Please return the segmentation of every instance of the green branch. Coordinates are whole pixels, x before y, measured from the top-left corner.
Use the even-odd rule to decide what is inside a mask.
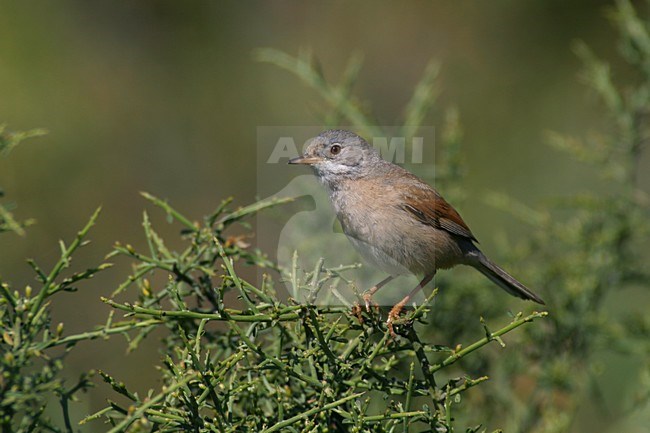
[[[269,428],[263,430],[261,433],[270,433],[278,431],[283,428],[287,427],[299,421],[307,418],[320,412],[336,408],[351,400],[361,397],[365,393],[357,393],[349,396],[344,397],[333,402],[327,404],[321,407],[317,407],[309,410],[300,414],[280,422]]]
[[[456,362],[462,358],[486,345],[492,341],[496,341],[503,335],[527,323],[531,322],[535,319],[544,317],[548,315],[548,312],[536,312],[524,317],[516,319],[508,325],[492,333],[459,351],[455,352],[440,363],[431,366],[430,372],[433,373],[443,368]]]

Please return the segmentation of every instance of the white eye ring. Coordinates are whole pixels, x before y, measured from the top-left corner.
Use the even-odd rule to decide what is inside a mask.
[[[336,155],[340,153],[341,149],[342,149],[340,144],[336,143],[330,147],[330,152],[332,155]]]

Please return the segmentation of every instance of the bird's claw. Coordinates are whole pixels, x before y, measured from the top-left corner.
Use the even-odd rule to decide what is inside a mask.
[[[362,295],[367,313],[368,312],[369,314],[371,311],[371,306],[375,307],[375,311],[379,311],[379,306],[372,298],[372,294],[371,294],[367,292]]]
[[[386,324],[392,338],[397,340],[397,335],[394,329],[395,322],[399,319],[401,311],[404,307],[403,303],[398,303],[390,310]]]
[[[362,315],[362,309],[358,302],[355,302],[352,308],[351,313],[356,317],[359,322],[359,324],[363,324],[364,322]]]

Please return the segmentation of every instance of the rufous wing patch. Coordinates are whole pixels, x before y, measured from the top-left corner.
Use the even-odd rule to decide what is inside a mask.
[[[465,237],[471,240],[478,242],[475,237],[458,212],[434,190],[430,188],[413,188],[408,191],[404,198],[406,202],[402,204],[402,208],[410,213],[423,223],[459,236]]]

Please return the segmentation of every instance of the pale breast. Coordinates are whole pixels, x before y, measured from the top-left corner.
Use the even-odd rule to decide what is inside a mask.
[[[447,232],[422,223],[402,208],[400,190],[391,185],[385,185],[375,179],[356,179],[346,181],[335,191],[331,191],[332,204],[344,231],[357,251],[372,265],[392,275],[398,275],[407,273],[428,274],[439,268],[447,268],[455,265],[462,254],[454,238]]]

